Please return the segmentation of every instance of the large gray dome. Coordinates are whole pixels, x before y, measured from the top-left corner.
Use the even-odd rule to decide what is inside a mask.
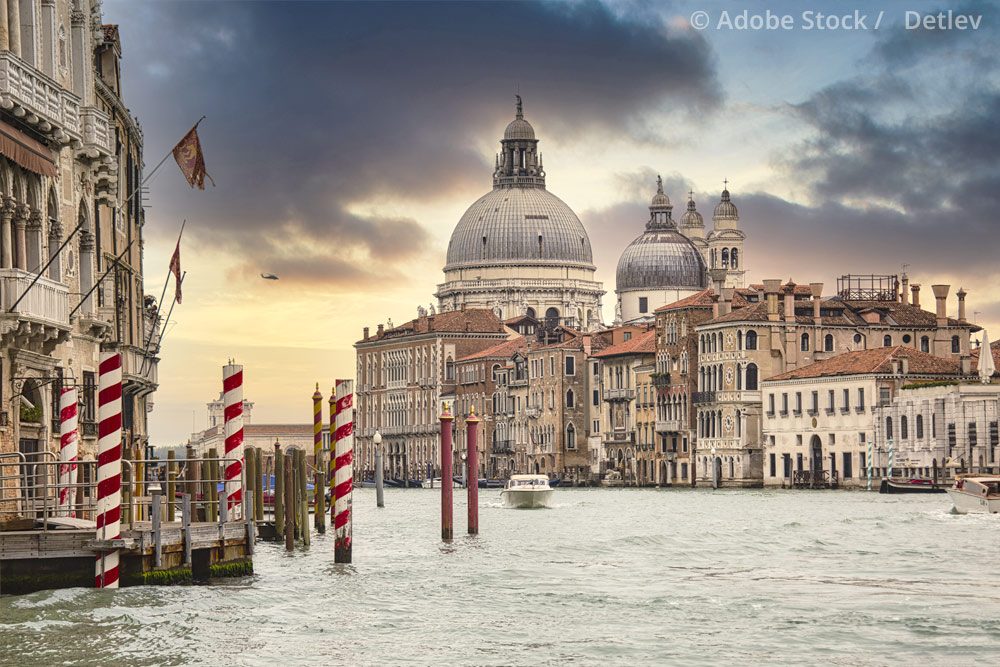
[[[593,268],[592,250],[585,228],[573,211],[560,199],[542,187],[515,187],[497,187],[472,204],[460,220],[453,233],[448,248],[446,270],[463,266],[505,263],[580,265]]]

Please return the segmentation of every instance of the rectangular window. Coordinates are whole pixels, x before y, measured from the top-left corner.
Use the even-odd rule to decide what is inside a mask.
[[[599,405],[599,390],[594,389],[596,390],[593,390],[593,398],[592,398],[594,407]]]
[[[977,424],[974,422],[969,422],[968,425],[968,435],[969,443],[970,447],[974,447],[978,445],[977,438]]]
[[[865,395],[864,388],[858,388],[857,397],[857,407],[859,411],[864,409],[865,405]]]
[[[623,342],[625,342],[630,341],[632,337],[632,333],[629,331],[625,331],[623,335]]]
[[[648,297],[639,297],[639,313],[648,313]]]
[[[791,478],[792,474],[792,463],[791,458],[789,454],[785,453],[783,456],[783,476],[786,478]]]
[[[769,404],[768,413],[769,415],[773,416],[775,411],[775,399],[774,394],[769,394],[768,397],[769,401],[768,406]]]
[[[866,458],[866,452],[859,452],[858,454],[859,466],[859,470],[862,471],[866,471],[867,467]],[[865,472],[862,474],[866,474]]]
[[[850,393],[849,389],[843,389],[842,395],[843,401],[843,406],[842,404],[841,409],[844,413],[850,409]]]
[[[599,377],[599,363],[594,361],[593,366],[593,373],[594,377]]]
[[[800,415],[802,411],[802,396],[801,392],[796,392],[795,397],[795,411],[794,411],[796,415]]]
[[[593,428],[592,433],[597,434],[599,432],[600,428],[599,424],[599,420],[594,420],[593,423]]]
[[[843,469],[842,474],[844,479],[848,479],[853,477],[852,470],[852,455],[848,452],[843,452],[842,458],[843,464],[842,463]]]
[[[566,375],[575,375],[575,357],[571,356],[567,356],[565,359],[565,371]]]
[[[796,458],[796,468],[800,473],[803,469],[803,457],[802,453],[797,453]]]
[[[783,392],[782,397],[782,407],[781,412],[782,416],[786,416],[788,412],[788,394]]]
[[[835,390],[828,390],[828,402],[827,413],[832,414],[835,409]]]
[[[555,365],[554,356],[550,356],[550,376],[555,376]]]
[[[879,387],[879,405],[888,405],[891,400],[891,392],[889,387]]]
[[[776,474],[776,453],[770,453],[769,458],[770,476],[775,478]]]
[[[683,437],[682,440],[682,450],[683,454],[688,452],[688,441],[687,437]]]
[[[813,390],[812,395],[812,406],[811,410],[814,414],[818,412],[818,392]]]
[[[83,392],[83,417],[84,421],[95,422],[97,410],[96,399],[96,388],[95,373],[90,371],[83,371],[83,381],[84,385]]]

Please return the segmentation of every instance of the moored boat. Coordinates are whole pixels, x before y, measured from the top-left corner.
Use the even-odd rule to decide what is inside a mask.
[[[514,508],[537,508],[549,506],[553,492],[546,475],[513,475],[508,481],[506,486],[501,492],[501,499],[505,507]]]
[[[953,487],[946,489],[953,503],[955,511],[960,514],[972,513],[1000,513],[1000,475],[972,475],[959,478]]]
[[[947,485],[939,484],[935,484],[932,479],[918,478],[910,479],[883,479],[878,493],[889,494],[908,494],[945,493],[947,489]]]

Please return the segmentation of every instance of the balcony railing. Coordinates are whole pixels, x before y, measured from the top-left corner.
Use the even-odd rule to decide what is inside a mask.
[[[613,432],[604,432],[604,441],[608,443],[635,443],[635,431],[613,431]]]
[[[136,381],[154,384],[158,384],[158,362],[151,352],[147,355],[144,349],[129,345],[122,345],[120,349],[122,356],[122,370],[123,378],[127,381]]]
[[[680,420],[657,420],[655,423],[655,431],[662,433],[679,432],[682,428]]]
[[[16,314],[20,317],[38,320],[51,325],[65,328],[69,327],[68,287],[62,284],[41,276],[18,304]],[[2,304],[3,315],[12,315],[11,308],[27,289],[35,275],[19,269],[0,269],[0,304]]]
[[[658,387],[665,387],[671,385],[671,378],[670,373],[654,373],[650,375],[652,382],[653,386]]]
[[[0,105],[7,109],[13,109],[14,116],[23,116],[26,122],[37,126],[42,133],[50,134],[59,141],[59,130],[63,130],[67,136],[65,140],[81,138],[80,115],[80,101],[77,96],[31,66],[27,65],[11,52],[2,52],[0,56]]]
[[[611,389],[605,389],[603,393],[604,401],[629,401],[634,399],[635,395],[635,390],[631,388],[613,388]]]
[[[692,403],[697,404],[714,403],[716,400],[716,392],[706,391],[696,392],[692,394]]]
[[[512,453],[514,450],[513,444],[514,444],[512,440],[502,440],[498,441],[495,441],[492,449],[493,453],[497,454]]]
[[[525,409],[525,413],[528,418],[538,418],[540,414],[540,409],[536,407],[529,407]]]
[[[85,147],[92,148],[106,155],[111,155],[113,151],[110,118],[106,113],[94,107],[84,107],[80,112],[80,120],[82,139]]]

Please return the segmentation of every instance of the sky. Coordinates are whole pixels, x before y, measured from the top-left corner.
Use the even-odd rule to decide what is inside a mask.
[[[133,2],[106,0],[103,21],[120,25],[124,99],[144,130],[146,171],[145,292],[159,297],[182,220],[187,220],[181,248],[185,295],[167,324],[150,427],[152,444],[172,447],[207,425],[206,404],[221,392],[221,367],[230,357],[245,366],[245,391],[256,423],[309,423],[315,382],[327,394],[336,377],[354,377],[354,349],[363,327],[412,319],[441,283],[448,237],[466,208],[491,187],[494,155],[519,93],[545,159],[548,188],[575,210],[590,234],[608,322],[613,316],[615,268],[621,251],[644,228],[658,173],[679,217],[690,189],[707,222],[726,179],[746,234],[744,262],[751,283],[773,278],[826,283],[825,294],[834,294],[837,277],[847,273],[902,273],[921,284],[924,307],[933,306],[930,284],[952,284],[949,313],[956,315],[958,286],[967,289],[969,318],[1000,336],[1000,272],[996,260],[1000,175],[995,149],[1000,132],[1000,11],[995,3],[895,2],[431,2]],[[218,186],[192,191],[171,160],[150,176],[151,170],[202,115],[199,131],[208,171]],[[977,30],[915,22],[946,10],[979,19]],[[753,29],[754,15],[766,22],[769,14],[785,20],[790,29]],[[738,29],[745,9],[749,29]]]

